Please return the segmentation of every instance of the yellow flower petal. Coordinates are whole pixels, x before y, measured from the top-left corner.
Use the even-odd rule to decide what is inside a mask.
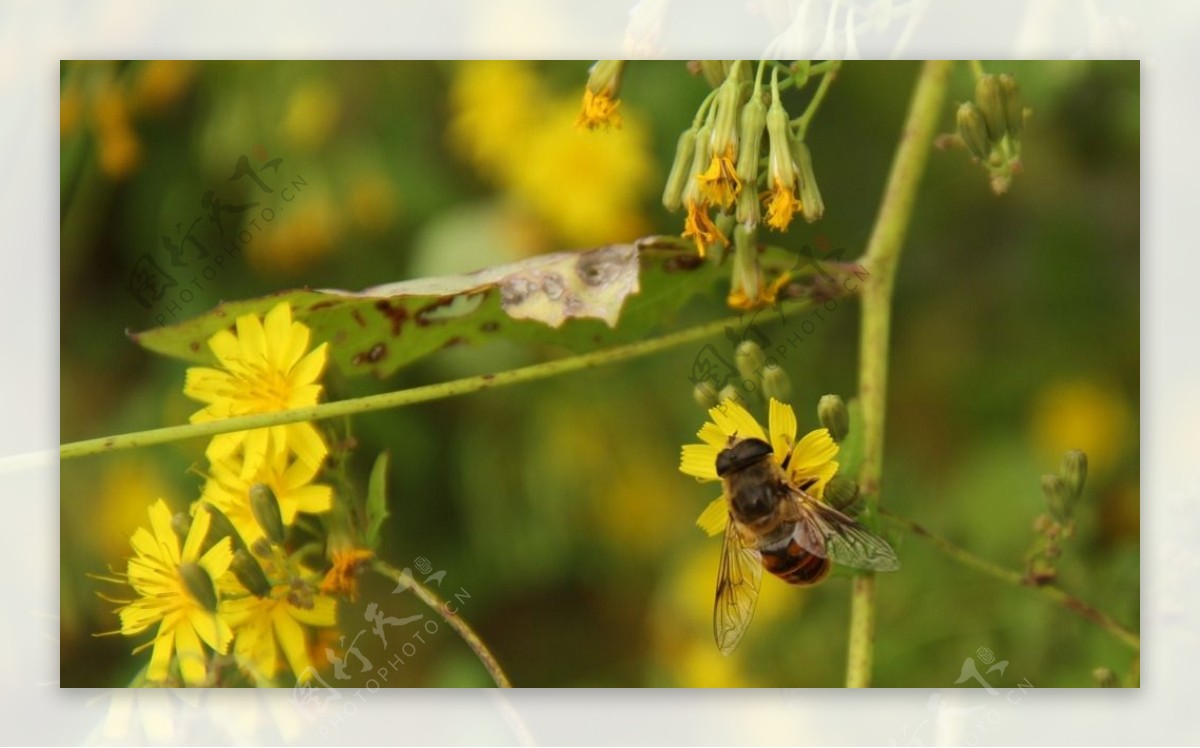
[[[723,532],[728,521],[728,504],[723,494],[709,504],[696,521],[697,526],[711,537]]]
[[[267,350],[265,333],[260,319],[254,314],[247,314],[239,317],[236,322],[237,336],[240,349],[240,362],[248,366],[267,361]]]
[[[312,383],[319,378],[327,362],[328,343],[323,343],[296,363],[288,374],[295,385],[303,385]],[[315,402],[307,404],[315,404]]]
[[[220,364],[226,368],[232,368],[241,364],[241,351],[237,336],[228,330],[220,330],[212,335],[208,341],[208,346]]]
[[[173,628],[164,620],[155,639],[150,661],[147,672],[147,679],[152,682],[161,682],[166,680],[169,674],[169,667],[174,647],[175,638]]]
[[[710,419],[728,436],[736,436],[740,438],[753,438],[765,441],[767,440],[762,428],[750,413],[732,399],[726,399],[721,403],[709,410]]]
[[[821,428],[808,433],[795,445],[789,465],[789,471],[794,475],[801,471],[810,470],[834,459],[838,452],[838,445],[834,442],[827,429]]]
[[[210,576],[214,581],[220,578],[229,568],[232,562],[233,554],[230,537],[219,539],[200,559],[199,564]]]
[[[207,535],[211,522],[211,516],[206,509],[202,508],[194,514],[184,545],[181,558],[183,562],[195,561],[200,555],[200,548]]]
[[[174,564],[180,564],[180,551],[178,539],[171,525],[172,515],[164,500],[160,498],[150,507],[149,514],[155,540],[166,560]]]
[[[776,460],[781,463],[787,456],[794,445],[797,429],[797,421],[792,407],[772,398],[769,405],[769,429],[773,449]]]
[[[276,638],[293,673],[299,678],[311,665],[308,655],[304,632],[299,623],[280,609],[274,617],[274,628]]]
[[[197,633],[188,620],[183,620],[175,628],[175,645],[181,672],[184,682],[189,686],[203,685],[206,677],[206,656]]]
[[[697,435],[703,442],[719,449],[725,448],[728,441],[728,435],[723,432],[722,429],[712,422],[705,422],[699,431]]]
[[[337,600],[328,596],[318,595],[313,598],[313,607],[307,610],[289,605],[289,614],[298,621],[309,626],[320,627],[330,627],[336,625],[337,613]]]
[[[318,514],[328,511],[332,505],[332,487],[323,485],[311,485],[295,489],[289,493],[286,502],[281,502],[281,510],[283,522],[287,525],[292,524],[295,520],[297,513]]]
[[[718,480],[715,464],[718,452],[718,448],[705,444],[690,444],[683,446],[681,452],[680,471],[684,473],[706,481],[713,481]]]
[[[263,321],[267,359],[270,365],[277,370],[286,371],[288,367],[283,365],[282,361],[291,341],[292,318],[290,305],[284,302],[278,304],[267,313]]]
[[[308,422],[288,424],[288,445],[300,459],[316,465],[320,465],[328,453],[328,447],[312,423]]]

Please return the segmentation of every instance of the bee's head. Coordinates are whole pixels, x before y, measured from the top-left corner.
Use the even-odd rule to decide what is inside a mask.
[[[737,442],[723,450],[718,455],[716,461],[716,471],[719,476],[723,476],[729,472],[741,470],[757,463],[773,452],[771,445],[761,439],[749,438]]]

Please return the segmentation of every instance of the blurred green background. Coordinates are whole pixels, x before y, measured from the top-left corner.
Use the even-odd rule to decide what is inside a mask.
[[[622,130],[583,134],[573,128],[587,71],[586,63],[254,62],[66,62],[61,69],[61,441],[184,423],[198,406],[181,395],[185,364],[139,350],[123,333],[202,313],[217,303],[297,287],[358,289],[394,280],[470,270],[535,254],[681,231],[682,216],[665,213],[657,200],[676,142],[708,88],[681,63],[634,63],[625,70]],[[1062,585],[1136,629],[1139,611],[1139,70],[1137,62],[984,63],[1017,75],[1033,112],[1024,137],[1024,172],[1003,198],[990,194],[985,173],[959,150],[932,153],[897,280],[884,487],[886,505],[988,559],[1018,570],[1034,538],[1031,522],[1044,508],[1038,482],[1070,447],[1085,448],[1092,463],[1088,486],[1059,569]],[[362,484],[377,452],[392,450],[392,508],[382,555],[405,567],[421,556],[446,574],[443,592],[468,591],[461,612],[488,642],[516,684],[531,686],[836,686],[843,682],[849,583],[843,576],[806,590],[766,579],[756,620],[734,656],[723,658],[712,641],[710,618],[719,547],[692,524],[715,491],[677,472],[678,453],[704,420],[687,378],[698,344],[621,365],[354,419],[355,474]],[[895,536],[904,569],[879,580],[875,686],[951,687],[965,659],[984,646],[1011,664],[992,685],[1088,686],[1096,666],[1128,672],[1133,654],[1103,631],[1028,590],[1009,587],[955,564],[919,538]],[[200,495],[203,439],[64,462],[61,472],[62,685],[121,685],[143,664],[128,652],[140,640],[92,635],[118,626],[112,607],[95,593],[120,594],[84,574],[124,568],[129,537],[158,495],[179,510]],[[918,65],[852,62],[845,65],[807,136],[827,209],[817,224],[798,222],[778,242],[791,248],[823,242],[857,256],[869,233]],[[171,273],[163,236],[181,241],[210,189],[230,205],[258,201],[279,211],[269,223],[227,214],[225,231],[253,230],[251,242],[212,279],[175,275],[191,301],[143,307],[126,286],[143,255]],[[828,391],[851,396],[856,386],[857,307],[847,301],[785,361],[802,430],[816,427],[815,402]],[[393,390],[555,358],[563,348],[495,343],[483,348],[447,350],[382,381],[326,376],[328,400]],[[387,685],[480,686],[490,682],[465,645],[443,626]],[[722,287],[661,323],[665,331],[726,314]],[[391,584],[371,580],[340,613],[347,634],[362,628],[365,604],[390,597]],[[269,187],[302,181],[287,205],[246,178],[229,181],[243,155]],[[970,71],[957,65],[942,128],[953,128],[953,104],[971,98]],[[396,603],[393,616],[422,611],[412,597]],[[797,113],[812,87],[786,100]]]

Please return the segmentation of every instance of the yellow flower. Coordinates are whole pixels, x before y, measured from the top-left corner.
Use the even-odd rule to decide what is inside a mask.
[[[374,553],[370,550],[354,548],[332,550],[331,556],[332,566],[321,583],[320,591],[326,594],[343,595],[352,600],[357,599],[357,574],[362,567],[374,557]]]
[[[233,635],[222,613],[215,612],[216,590],[214,582],[225,574],[232,560],[231,540],[224,537],[201,556],[200,549],[211,525],[208,511],[196,512],[181,551],[172,523],[172,514],[164,501],[160,498],[149,510],[152,532],[139,527],[130,540],[136,556],[128,561],[126,579],[140,597],[119,609],[122,635],[136,635],[159,623],[154,640],[135,650],[154,645],[146,679],[155,682],[166,681],[173,652],[177,652],[181,674],[186,685],[202,685],[206,674],[206,655],[201,642],[220,654],[226,653]]]
[[[700,257],[705,257],[708,245],[719,241],[723,245],[728,245],[728,240],[713,222],[709,214],[709,205],[703,201],[694,201],[689,199],[687,203],[687,212],[682,237],[693,237]]]
[[[592,65],[584,95],[582,109],[576,121],[576,128],[592,130],[602,126],[606,128],[611,126],[619,128],[621,124],[621,116],[618,110],[620,103],[617,98],[621,77],[625,62],[618,60],[601,60]]]
[[[300,512],[314,514],[328,511],[332,503],[332,489],[327,485],[311,485],[319,467],[298,459],[289,461],[287,452],[269,456],[254,475],[247,479],[242,476],[241,461],[234,457],[213,462],[201,498],[221,511],[235,527],[248,547],[266,534],[252,515],[250,500],[250,487],[258,483],[265,484],[271,489],[278,503],[284,525],[291,526]]]
[[[795,197],[792,184],[786,184],[776,178],[772,190],[763,197],[767,210],[766,224],[776,231],[782,232],[786,230],[795,214],[803,209],[802,202]]]
[[[270,594],[261,598],[250,595],[227,602],[225,609],[227,616],[236,633],[234,655],[241,666],[250,670],[257,679],[272,680],[279,671],[279,650],[299,683],[308,680],[313,672],[305,627],[328,627],[336,625],[337,605],[334,598],[316,593],[311,571],[296,565],[289,569],[277,563],[265,563],[264,573],[274,578]]]
[[[726,209],[733,205],[742,187],[742,182],[736,172],[734,148],[730,147],[726,151],[713,154],[708,168],[697,176],[702,194],[708,202]]]
[[[327,344],[323,343],[306,355],[310,339],[310,330],[305,324],[292,321],[290,305],[284,302],[271,309],[262,321],[254,314],[243,315],[236,320],[236,333],[221,329],[207,343],[223,368],[191,367],[187,372],[184,394],[209,405],[190,416],[193,423],[206,422],[241,415],[270,412],[315,405],[321,393],[320,377],[327,360]],[[290,449],[307,465],[319,465],[329,450],[312,423],[303,422],[218,435],[213,438],[206,452],[211,462],[216,463],[231,457],[240,446],[243,450],[242,479],[250,479],[268,458],[277,459]]]
[[[533,64],[521,61],[471,61],[456,64],[448,95],[451,117],[449,133],[454,149],[462,154],[480,171],[492,178],[501,177],[519,168],[524,148],[524,136],[537,126],[544,103],[545,95]]]
[[[751,414],[734,401],[727,399],[709,411],[710,421],[704,424],[697,435],[704,443],[684,445],[681,454],[680,471],[703,481],[717,481],[716,460],[718,453],[726,447],[731,437],[760,439],[772,444],[774,460],[782,466],[786,460],[785,474],[792,483],[797,485],[812,480],[808,493],[818,499],[822,498],[825,486],[838,470],[838,463],[834,461],[839,448],[826,429],[822,428],[810,432],[797,442],[797,421],[792,407],[772,398],[769,407],[768,432],[764,430]],[[711,536],[724,531],[728,515],[726,497],[722,495],[712,502],[697,519],[697,525]]]
[[[595,92],[585,88],[582,109],[575,124],[578,129],[594,130],[599,127],[614,127],[619,128],[621,124],[621,116],[619,111],[620,101],[612,98],[608,91]]]

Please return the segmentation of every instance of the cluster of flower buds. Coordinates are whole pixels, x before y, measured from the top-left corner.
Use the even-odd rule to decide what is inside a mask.
[[[769,64],[758,64],[758,74],[753,76],[751,61],[700,61],[691,66],[716,88],[700,107],[691,127],[680,136],[661,202],[670,211],[686,209],[683,236],[692,238],[702,258],[713,245],[729,246],[731,237],[739,260],[734,262],[730,304],[743,309],[771,302],[780,285],[762,280],[757,261],[757,230],[761,221],[775,231],[785,232],[796,214],[811,222],[821,217],[824,208],[813,170],[811,156],[780,98],[779,66],[774,64],[769,92],[764,85],[763,74]],[[808,64],[796,63],[790,78],[798,85],[808,78]]]
[[[974,101],[961,104],[957,112],[957,130],[959,138],[973,157],[988,170],[992,189],[997,194],[1003,194],[1010,186],[1013,176],[1020,172],[1021,137],[1026,114],[1017,80],[1010,74],[986,74],[977,78]]]
[[[1087,458],[1084,452],[1076,449],[1065,453],[1059,472],[1042,476],[1042,489],[1049,512],[1035,518],[1034,527],[1037,537],[1032,548],[1026,556],[1028,581],[1035,584],[1045,584],[1054,580],[1057,574],[1054,568],[1054,562],[1061,554],[1060,541],[1074,535],[1074,510],[1082,493],[1087,473]]]
[[[744,407],[748,406],[747,397],[760,398],[765,404],[772,398],[785,402],[791,395],[790,378],[779,363],[774,358],[768,357],[760,345],[752,340],[743,340],[735,349],[734,360],[739,377],[733,377],[718,391],[706,380],[697,384],[693,393],[695,401],[704,409],[708,409],[725,400],[733,400]]]

